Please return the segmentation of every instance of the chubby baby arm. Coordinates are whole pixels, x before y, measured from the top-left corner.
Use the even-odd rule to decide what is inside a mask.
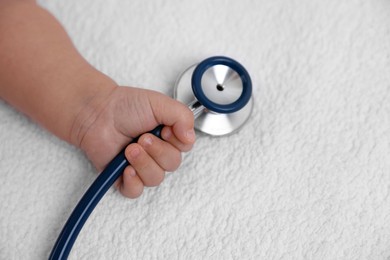
[[[129,87],[118,87],[114,81],[91,66],[77,51],[63,28],[52,15],[31,1],[13,1],[1,0],[0,8],[0,97],[62,139],[81,148],[100,172],[112,158],[135,137],[152,129],[160,124],[166,125],[162,132],[162,140],[148,134],[142,135],[137,144],[131,144],[126,149],[126,157],[132,165],[126,168],[123,176],[115,183],[123,195],[134,198],[141,194],[144,186],[156,186],[163,180],[164,172],[176,169],[180,163],[180,153],[189,150],[194,142],[193,121],[192,113],[182,104],[158,92]]]

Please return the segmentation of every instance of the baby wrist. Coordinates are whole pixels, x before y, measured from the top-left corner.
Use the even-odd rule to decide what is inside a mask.
[[[72,125],[70,129],[69,138],[69,142],[77,147],[81,148],[80,147],[83,139],[88,130],[104,108],[107,104],[110,96],[114,90],[118,87],[113,81],[110,80],[104,84],[100,83],[97,85],[90,87],[91,91],[86,95],[84,97],[79,105],[79,108],[74,117]]]

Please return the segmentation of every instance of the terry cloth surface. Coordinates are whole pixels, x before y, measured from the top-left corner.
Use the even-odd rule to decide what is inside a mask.
[[[240,61],[250,72],[254,85],[254,112],[248,124],[237,133],[226,137],[215,138],[200,134],[193,150],[184,155],[183,164],[176,172],[168,174],[159,188],[148,188],[138,200],[127,200],[112,188],[95,210],[81,232],[70,255],[72,259],[390,259],[390,0],[308,0],[178,1],[41,0],[40,4],[52,12],[64,26],[78,49],[89,62],[122,85],[150,88],[171,95],[175,79],[185,68],[210,56],[225,55]],[[0,101],[0,259],[46,259],[60,231],[76,203],[98,174],[81,151],[59,140],[5,103]]]

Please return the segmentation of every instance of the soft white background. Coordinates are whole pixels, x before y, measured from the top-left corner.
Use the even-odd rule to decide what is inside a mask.
[[[70,259],[390,259],[390,2],[386,0],[313,0],[165,1],[41,0],[40,4],[52,12],[65,27],[78,49],[88,61],[120,84],[155,89],[171,96],[174,82],[183,69],[212,55],[225,55],[236,59],[246,66],[253,79],[255,105],[252,118],[241,131],[228,137],[214,138],[199,134],[195,148],[185,155],[182,166],[174,173],[168,174],[160,187],[147,189],[139,200],[128,200],[112,189],[102,200],[84,227],[70,255]],[[64,223],[80,197],[98,174],[80,151],[56,138],[0,100],[0,259],[46,259]]]

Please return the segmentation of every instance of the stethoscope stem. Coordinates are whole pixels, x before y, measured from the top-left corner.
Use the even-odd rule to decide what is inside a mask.
[[[195,119],[199,117],[205,110],[206,109],[198,100],[194,100],[188,104],[188,108],[193,112],[194,118]]]

